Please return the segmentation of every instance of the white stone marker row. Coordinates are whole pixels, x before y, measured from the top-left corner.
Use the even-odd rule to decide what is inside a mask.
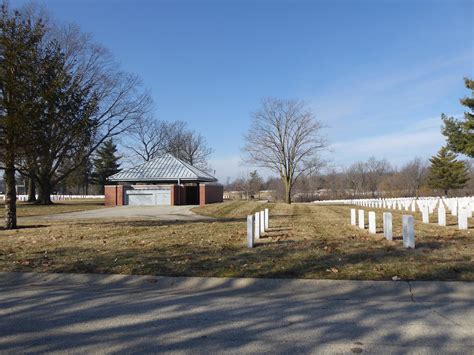
[[[412,215],[403,215],[402,219],[403,227],[403,244],[406,248],[410,248],[414,249],[415,247],[414,219]],[[389,212],[383,212],[383,231],[384,237],[388,240],[392,241],[393,239],[392,214]],[[374,211],[368,211],[369,221],[369,233],[376,234],[376,215]],[[363,230],[365,226],[364,221],[364,210],[359,210],[358,212],[359,222],[358,227]],[[357,224],[355,220],[355,209],[351,209],[351,225],[356,226]]]
[[[255,241],[260,239],[260,237],[264,235],[265,231],[269,229],[269,212],[268,207],[262,211],[257,212],[253,215],[247,215],[247,248],[253,248],[255,244]]]
[[[315,201],[314,203],[326,205],[337,204],[354,205],[364,207],[374,208],[393,209],[409,211],[413,212],[420,211],[422,215],[422,221],[426,224],[430,223],[430,214],[434,214],[437,207],[438,219],[439,226],[446,226],[446,213],[449,212],[454,216],[458,218],[458,229],[465,230],[469,228],[469,218],[473,218],[474,208],[474,196],[468,196],[459,198],[433,197],[401,198],[384,198],[362,199],[341,200]],[[363,230],[362,222],[359,220],[359,227]]]

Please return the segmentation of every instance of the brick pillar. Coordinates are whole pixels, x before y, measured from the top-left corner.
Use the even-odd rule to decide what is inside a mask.
[[[104,202],[105,206],[116,206],[117,202],[116,195],[116,186],[114,185],[105,185],[104,188],[105,201]]]
[[[125,204],[125,196],[124,194],[125,190],[123,185],[105,185],[104,188],[105,202],[105,206],[121,206]]]
[[[125,203],[125,196],[124,194],[125,190],[123,185],[117,185],[116,188],[116,205],[119,206],[123,206]]]
[[[205,184],[199,184],[199,202],[200,206],[204,206],[206,203],[206,188]]]

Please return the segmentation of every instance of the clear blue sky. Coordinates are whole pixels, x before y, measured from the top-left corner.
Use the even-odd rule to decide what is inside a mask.
[[[183,120],[204,134],[214,151],[212,163],[219,178],[234,177],[247,169],[238,165],[243,134],[249,125],[250,113],[258,107],[260,99],[267,96],[304,99],[313,107],[319,119],[327,125],[326,134],[332,145],[332,152],[328,153],[334,166],[346,166],[353,162],[374,155],[399,165],[415,156],[430,157],[444,142],[439,132],[441,112],[457,116],[463,112],[458,100],[469,92],[463,88],[463,76],[474,76],[474,1],[448,0],[443,1],[389,0],[353,1],[232,1],[72,0],[39,1],[60,20],[76,23],[98,41],[109,48],[125,69],[141,76],[154,97],[157,118],[167,120]],[[13,6],[24,2],[10,1]]]

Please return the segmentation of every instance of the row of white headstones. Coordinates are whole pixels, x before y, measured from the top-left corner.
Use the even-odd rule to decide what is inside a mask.
[[[247,215],[247,248],[253,248],[257,240],[259,240],[265,233],[269,228],[269,211],[266,207],[263,211],[257,212],[253,215]]]
[[[458,229],[463,230],[467,230],[469,226],[468,219],[473,217],[474,207],[474,197],[452,198],[443,198],[429,197],[415,199],[411,198],[377,199],[345,200],[319,201],[315,203],[322,204],[344,204],[357,205],[362,207],[403,210],[413,212],[420,211],[422,215],[422,221],[427,224],[430,223],[430,214],[433,214],[437,207],[438,223],[441,226],[446,226],[446,212],[448,209],[453,216],[457,216],[458,222]]]
[[[103,199],[105,195],[51,195],[51,200],[54,201],[72,200],[79,199]],[[17,195],[17,200],[19,201],[23,201],[23,202],[28,200],[28,195]],[[5,200],[5,195],[0,195],[0,200],[6,201]]]
[[[403,243],[404,247],[414,249],[415,247],[415,242],[414,219],[412,215],[403,215],[402,220],[402,229]],[[383,212],[383,234],[386,239],[392,241],[393,239],[392,216],[391,212]],[[365,210],[360,209],[356,215],[356,209],[351,209],[351,226],[357,226],[361,229],[365,229]],[[373,211],[368,211],[368,230],[370,234],[377,234],[376,221],[376,213]]]
[[[467,230],[469,226],[468,219],[473,217],[474,205],[474,200],[471,196],[464,198],[451,198],[447,199],[435,198],[413,199],[376,200],[354,200],[352,204],[353,204],[365,207],[395,209],[409,211],[413,212],[420,211],[422,215],[422,222],[426,224],[430,223],[430,216],[437,208],[438,222],[439,226],[446,226],[446,210],[448,209],[453,216],[457,216],[458,222],[458,229],[463,230]]]

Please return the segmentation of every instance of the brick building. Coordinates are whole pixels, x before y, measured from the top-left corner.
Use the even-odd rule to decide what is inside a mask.
[[[105,185],[105,205],[109,206],[126,205],[202,205],[223,201],[223,186],[217,183],[217,179],[205,172],[169,154],[166,154],[129,169],[124,170],[107,178],[117,185]]]

